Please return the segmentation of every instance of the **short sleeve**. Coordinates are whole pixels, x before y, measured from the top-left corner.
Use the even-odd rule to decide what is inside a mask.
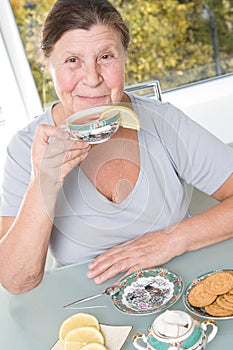
[[[31,140],[26,137],[25,133],[19,131],[13,138],[7,148],[7,152],[3,176],[2,188],[1,192],[0,213],[1,216],[16,216],[29,183],[31,174],[31,165],[30,156],[31,144]]]
[[[233,172],[233,148],[225,144],[204,128],[195,122],[174,106],[166,102],[166,109],[165,118],[162,123],[163,126],[160,131],[162,132],[162,140],[177,172],[181,178],[201,191],[209,195],[215,192]]]
[[[3,177],[0,201],[0,216],[16,216],[26,191],[30,182],[31,174],[31,148],[33,141],[36,128],[40,124],[47,124],[54,125],[54,122],[52,118],[51,110],[53,106],[47,110],[41,115],[34,118],[25,128],[18,132],[12,139],[7,148],[5,164],[3,173]]]

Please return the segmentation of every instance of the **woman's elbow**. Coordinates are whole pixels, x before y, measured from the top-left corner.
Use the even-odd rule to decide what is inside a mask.
[[[1,279],[0,277],[0,282],[3,288],[12,294],[17,295],[22,294],[31,290],[38,286],[42,280],[43,276],[43,274],[40,274],[40,276],[37,275],[36,277],[31,276],[27,276],[22,282],[22,280],[20,281],[16,279],[7,277],[7,278],[2,277]]]

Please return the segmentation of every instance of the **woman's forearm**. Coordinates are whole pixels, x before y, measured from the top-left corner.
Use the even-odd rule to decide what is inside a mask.
[[[166,230],[167,233],[174,233],[173,238],[176,244],[177,245],[178,242],[180,251],[176,251],[179,253],[174,255],[179,255],[186,252],[195,250],[220,242],[233,237],[233,195],[222,202],[215,206],[202,213],[181,222],[173,226]]]
[[[18,294],[31,289],[39,283],[43,277],[44,269],[48,247],[53,221],[54,215],[54,211],[57,195],[57,191],[43,191],[39,184],[31,183],[28,188],[18,214],[10,228],[5,234],[0,241],[0,282],[6,289],[15,294]]]
[[[103,253],[93,260],[89,265],[89,270],[87,274],[88,278],[94,278],[95,283],[102,283],[122,272],[126,272],[126,275],[132,272],[145,268],[163,265],[172,259],[187,252],[199,249],[222,241],[233,237],[233,195],[219,204],[205,212],[184,220],[174,225],[160,231],[147,233],[135,239],[114,247]]]
[[[48,125],[41,125],[40,124],[37,129],[32,146],[32,166],[31,181],[25,195],[20,209],[16,218],[0,235],[2,238],[0,241],[0,282],[5,288],[14,293],[21,293],[34,287],[40,282],[43,276],[46,257],[49,242],[53,223],[55,206],[58,193],[64,181],[65,176],[79,164],[87,155],[91,148],[88,143],[70,140],[64,129]],[[53,142],[47,142],[52,137],[54,138]]]

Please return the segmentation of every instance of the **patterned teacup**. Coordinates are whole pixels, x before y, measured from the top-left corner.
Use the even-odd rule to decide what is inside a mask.
[[[112,111],[106,119],[100,120],[101,113],[106,110],[110,106],[97,106],[76,113],[67,118],[66,122],[66,126],[67,130],[70,135],[70,139],[76,140],[85,141],[91,144],[94,144],[106,141],[118,130],[119,124],[120,112],[116,110],[117,111]]]

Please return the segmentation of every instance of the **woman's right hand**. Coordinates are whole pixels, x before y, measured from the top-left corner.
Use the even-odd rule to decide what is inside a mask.
[[[33,288],[40,283],[43,276],[47,252],[54,219],[57,197],[66,175],[87,156],[90,147],[87,143],[68,140],[70,139],[64,128],[47,125],[39,125],[36,131],[32,145],[31,154],[32,173],[30,183],[26,191],[20,208],[16,217],[5,217],[1,219],[0,226],[0,236],[5,238],[0,240],[0,278],[1,284],[12,293],[17,294],[24,292]]]
[[[32,160],[32,177],[34,181],[39,181],[40,186],[45,185],[47,191],[49,189],[48,184],[52,187],[49,188],[53,191],[55,187],[58,191],[63,183],[66,175],[86,157],[91,147],[88,143],[81,141],[74,141],[69,139],[69,135],[64,128],[44,124],[40,124],[37,128],[32,146],[32,150],[31,154]]]

